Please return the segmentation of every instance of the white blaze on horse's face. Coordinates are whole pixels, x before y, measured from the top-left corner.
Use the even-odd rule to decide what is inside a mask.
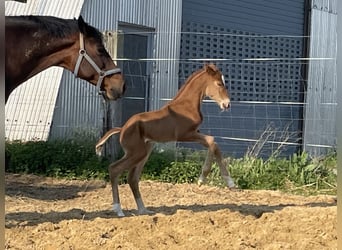
[[[207,87],[206,94],[208,96],[215,101],[216,101],[222,110],[226,110],[229,108],[230,104],[230,99],[227,90],[225,86],[225,80],[223,74],[221,74],[221,77],[215,77],[215,80],[212,82],[215,84],[211,84]]]
[[[226,97],[220,104],[220,108],[223,110],[227,110],[229,108],[230,104],[230,100],[229,96],[225,83],[225,79],[223,74],[221,74],[221,78],[224,90],[223,92],[225,93]]]

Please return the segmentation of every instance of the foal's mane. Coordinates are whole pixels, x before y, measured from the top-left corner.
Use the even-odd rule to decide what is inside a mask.
[[[97,29],[89,25],[83,21],[82,17],[80,15],[81,21],[74,19],[65,19],[59,18],[52,16],[36,16],[31,15],[27,16],[19,16],[24,21],[30,21],[36,23],[41,29],[46,31],[51,36],[57,38],[63,38],[71,35],[76,32],[82,32],[86,37],[91,37],[101,44],[103,44],[103,40],[102,35]],[[83,29],[80,29],[78,23],[81,23]]]
[[[176,95],[171,102],[179,97],[184,91],[184,90],[189,84],[195,78],[201,74],[210,71],[210,73],[217,74],[215,73],[219,72],[218,68],[213,64],[207,64],[201,69],[196,71],[188,77],[186,81],[181,87],[178,91]]]

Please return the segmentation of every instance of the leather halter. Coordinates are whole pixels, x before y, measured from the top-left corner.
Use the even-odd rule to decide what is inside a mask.
[[[100,95],[101,93],[102,95],[101,87],[104,77],[114,74],[121,73],[121,69],[119,68],[115,68],[110,70],[104,71],[99,68],[93,60],[87,53],[84,47],[84,40],[83,35],[84,34],[80,33],[80,47],[79,54],[75,67],[74,71],[74,75],[77,77],[81,63],[83,58],[88,61],[88,62],[95,70],[98,74],[99,75],[96,87]]]

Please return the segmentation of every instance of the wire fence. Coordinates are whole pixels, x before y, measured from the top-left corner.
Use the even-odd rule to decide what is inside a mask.
[[[122,124],[134,113],[153,110],[165,104],[176,94],[177,90],[194,71],[202,67],[204,63],[213,62],[220,68],[225,77],[231,99],[231,109],[222,113],[212,100],[204,100],[202,107],[204,119],[200,129],[202,133],[213,135],[224,152],[237,156],[245,155],[247,153],[262,156],[268,156],[275,152],[280,152],[285,155],[289,155],[308,146],[315,149],[320,155],[336,148],[335,132],[336,98],[336,72],[328,75],[325,68],[334,69],[336,64],[335,58],[330,56],[324,57],[305,57],[304,41],[308,36],[293,36],[281,35],[263,36],[240,32],[230,33],[214,32],[188,32],[185,23],[184,32],[174,34],[165,32],[165,36],[181,36],[180,58],[156,58],[152,52],[151,57],[123,58],[115,59],[123,70],[126,80],[127,90],[123,99],[127,108],[122,110],[123,116]],[[305,131],[308,125],[317,124],[311,131]],[[174,75],[169,73],[172,66],[178,70]],[[316,75],[310,74],[310,70],[315,65]],[[320,138],[319,142],[305,139],[309,138]],[[82,98],[99,98],[96,96],[90,95]],[[188,145],[193,148],[197,145]],[[31,129],[34,124],[30,122]]]
[[[222,71],[225,77],[231,97],[231,110],[221,113],[212,100],[204,100],[202,107],[204,119],[200,129],[204,133],[214,135],[224,152],[240,156],[248,152],[263,156],[268,156],[274,152],[280,152],[286,156],[304,148],[303,142],[305,137],[304,128],[307,123],[319,123],[323,118],[325,124],[335,124],[336,99],[333,94],[330,98],[316,102],[314,112],[320,112],[321,108],[327,106],[331,108],[329,113],[315,121],[307,119],[306,109],[313,104],[307,100],[307,91],[311,88],[310,83],[320,79],[308,79],[308,69],[310,64],[335,64],[335,58],[327,57],[316,58],[296,57],[260,57],[260,51],[257,57],[242,57],[243,53],[236,58],[216,58],[207,57],[203,58],[152,58],[134,59],[135,63],[148,63],[155,64],[161,61],[179,65],[179,71],[177,76],[164,75],[170,81],[178,81],[180,86],[192,72],[203,66],[207,62],[214,62]],[[326,143],[312,143],[307,145],[325,153],[332,150],[336,147],[336,141],[330,138],[335,137],[335,130],[323,125],[318,133],[330,137]],[[335,78],[331,78],[332,83],[326,83],[324,87],[317,89],[315,98],[320,98],[322,91],[336,92],[333,83]],[[165,96],[160,98],[161,105],[172,99],[169,92],[164,92]],[[253,36],[237,35],[237,37],[257,40],[261,36]],[[280,38],[279,36],[264,36],[260,39]],[[298,40],[306,37],[295,37],[285,36],[285,38]],[[215,36],[215,34],[194,33],[196,36],[200,35]],[[118,59],[127,62],[132,61],[128,58]],[[131,86],[134,89],[134,82],[130,82]],[[299,45],[300,53],[304,53]],[[280,46],[287,47],[286,43]],[[130,72],[125,72],[128,77]],[[133,101],[134,97],[128,97]],[[146,73],[140,76],[145,77]],[[287,49],[291,51],[291,46]]]

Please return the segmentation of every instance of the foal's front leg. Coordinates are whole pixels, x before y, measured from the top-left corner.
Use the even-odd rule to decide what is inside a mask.
[[[219,166],[222,179],[224,180],[228,187],[232,189],[232,188],[236,188],[236,187],[233,180],[230,175],[230,174],[225,165],[222,158],[221,152],[219,148],[215,142],[214,143],[214,153],[216,160],[216,161]]]
[[[213,161],[213,153],[208,149],[206,158],[204,164],[203,163],[201,174],[198,180],[198,185],[201,185],[205,183],[207,178],[207,177],[211,171],[211,169]]]
[[[205,182],[206,179],[208,174],[210,173],[213,160],[213,156],[215,156],[215,159],[220,169],[220,173],[222,178],[225,182],[229,188],[235,188],[235,186],[234,182],[229,173],[223,161],[221,152],[218,146],[214,140],[214,137],[208,135],[198,134],[197,135],[198,139],[197,139],[200,143],[208,148],[208,152],[206,160],[202,168],[202,172],[200,177],[199,178],[198,184],[200,185]]]

